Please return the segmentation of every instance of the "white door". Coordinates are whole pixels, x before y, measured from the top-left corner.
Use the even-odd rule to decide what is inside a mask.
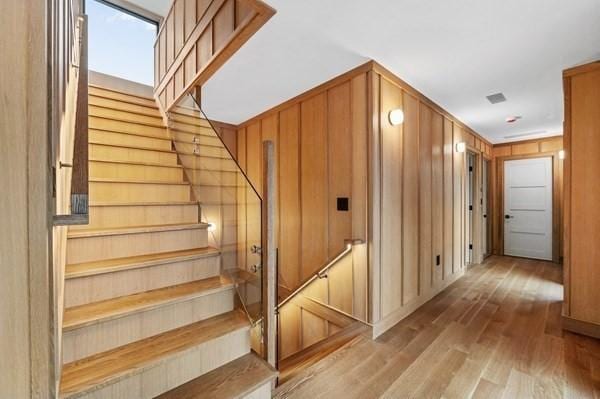
[[[552,260],[552,157],[538,158],[508,161],[504,161],[504,253],[508,255],[540,259]]]
[[[482,209],[482,251],[484,256],[487,256],[489,251],[488,244],[488,185],[489,161],[485,160],[483,161],[482,178],[482,186],[481,191],[482,195],[481,199]]]

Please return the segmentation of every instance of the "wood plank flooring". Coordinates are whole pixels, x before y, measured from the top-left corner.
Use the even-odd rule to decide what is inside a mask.
[[[546,262],[506,257],[491,257],[484,264],[472,267],[465,276],[374,342],[363,335],[277,388],[275,398],[487,398],[600,398],[600,341],[561,330],[562,282],[562,268],[558,265]]]

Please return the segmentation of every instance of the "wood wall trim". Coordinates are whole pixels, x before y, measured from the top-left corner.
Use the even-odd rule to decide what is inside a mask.
[[[582,65],[567,69],[563,71],[563,78],[571,77],[580,74],[588,73],[596,70],[600,69],[600,60],[594,62]]]

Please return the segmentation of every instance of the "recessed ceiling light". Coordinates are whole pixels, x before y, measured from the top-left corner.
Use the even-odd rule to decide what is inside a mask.
[[[520,119],[522,119],[522,116],[509,116],[506,118],[506,122],[509,123],[513,123]]]
[[[496,93],[486,96],[486,97],[491,104],[495,104],[499,103],[507,101],[506,100],[506,98],[503,93]]]

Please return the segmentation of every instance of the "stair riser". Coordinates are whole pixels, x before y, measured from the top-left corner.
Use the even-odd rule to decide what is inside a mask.
[[[223,203],[227,204],[236,203],[238,196],[237,191],[240,191],[240,198],[243,191],[233,187],[223,187],[201,186],[195,186],[194,190],[199,199],[200,202],[215,203]]]
[[[189,153],[196,153],[202,156],[214,157],[223,158],[231,158],[228,153],[226,149],[218,147],[210,146],[197,145],[189,143],[176,142],[176,148],[178,152]]]
[[[68,398],[81,397],[87,399],[151,399],[184,383],[207,373],[250,352],[248,329],[240,329],[185,351],[179,356],[170,359],[153,368],[136,375],[121,380],[86,395],[73,395]]]
[[[148,107],[156,108],[157,106],[156,102],[150,98],[142,98],[124,93],[107,90],[97,87],[89,86],[88,91],[89,95],[98,96],[115,100],[121,102],[123,102],[141,105]]]
[[[240,183],[241,174],[234,172],[230,172],[208,171],[201,170],[199,171],[195,171],[190,178],[192,184],[197,185],[213,185],[217,184],[230,185],[235,185]]]
[[[220,260],[218,255],[199,259],[163,264],[141,268],[70,279],[66,279],[65,294],[65,306],[70,307],[104,300],[146,291],[218,276],[220,272]]]
[[[213,135],[215,134],[215,132],[210,125],[200,126],[178,122],[176,121],[169,121],[169,127],[173,129],[188,133],[196,134]]]
[[[133,113],[125,111],[117,110],[109,108],[105,108],[92,105],[89,105],[89,115],[91,116],[117,120],[121,121],[125,121],[137,123],[157,125],[162,125],[162,118],[155,116],[151,116]]]
[[[163,139],[135,135],[122,133],[105,131],[90,129],[89,132],[89,141],[94,142],[112,145],[117,145],[138,147],[142,147],[166,151],[171,150],[171,141]]]
[[[86,262],[109,259],[132,256],[152,254],[163,252],[182,250],[206,247],[208,238],[206,229],[187,229],[183,230],[145,233],[79,238],[69,238],[67,244],[67,264]]]
[[[90,182],[89,186],[91,199],[96,202],[175,202],[190,201],[190,190],[189,186],[183,185],[178,185],[143,183],[98,182]]]
[[[63,338],[63,350],[64,362],[67,363],[149,337],[233,310],[233,288],[198,298],[165,306],[149,311],[135,313],[131,315],[65,332]]]
[[[209,135],[204,135],[183,132],[179,131],[171,130],[170,132],[173,139],[178,141],[191,143],[192,142],[196,142],[201,145],[220,146],[224,145],[221,141],[214,132],[209,132],[207,131],[204,133]]]
[[[205,119],[200,117],[200,113],[198,113],[198,116],[192,116],[181,114],[176,114],[174,113],[170,115],[170,120],[174,122],[197,125],[205,127],[210,127],[210,123]]]
[[[89,105],[100,106],[100,107],[111,108],[116,110],[130,112],[150,116],[157,118],[161,118],[160,112],[154,107],[150,107],[138,105],[103,97],[90,95],[89,98]]]
[[[90,178],[107,178],[122,179],[143,180],[148,181],[155,180],[174,182],[183,182],[183,169],[178,168],[144,165],[111,163],[105,162],[90,161],[89,166]]]
[[[71,230],[81,230],[86,229],[122,227],[133,226],[147,226],[165,224],[186,224],[199,222],[199,210],[198,205],[194,204],[188,205],[163,205],[117,206],[90,206],[90,221],[89,225],[75,226],[70,227]]]
[[[158,137],[167,138],[167,133],[166,128],[151,126],[146,126],[146,125],[120,121],[90,116],[89,119],[89,128],[96,129],[114,131],[129,133],[135,133]]]
[[[193,155],[181,154],[180,158],[184,167],[199,169],[208,169],[212,171],[237,172],[238,168],[236,164],[233,160],[221,159],[209,158]]]
[[[159,163],[169,165],[177,165],[177,154],[173,152],[167,152],[143,149],[110,146],[94,144],[89,144],[89,158],[107,161],[139,162],[154,163]]]

